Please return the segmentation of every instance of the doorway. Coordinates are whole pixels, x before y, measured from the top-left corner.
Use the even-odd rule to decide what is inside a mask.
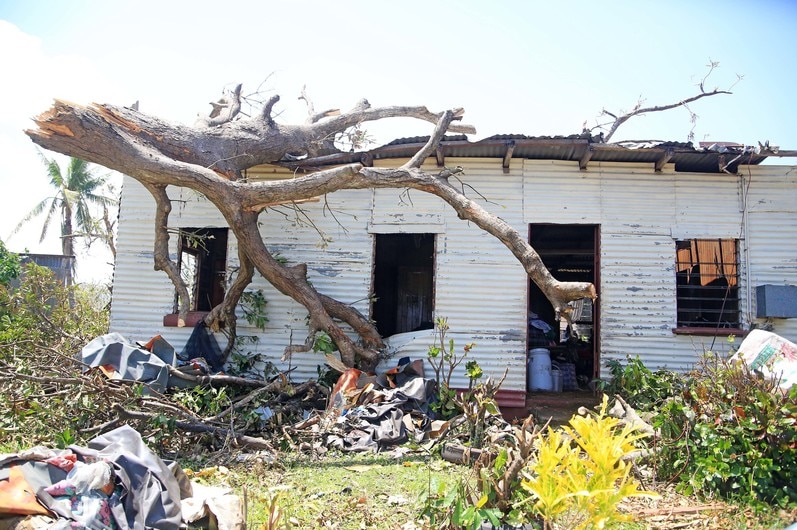
[[[573,328],[568,327],[565,320],[557,321],[553,307],[536,284],[529,279],[528,336],[528,349],[543,347],[550,350],[552,361],[565,365],[565,389],[574,390],[573,385],[584,388],[600,375],[599,334],[599,307],[589,299],[574,301]],[[551,224],[531,224],[529,228],[529,242],[538,253],[546,267],[557,280],[589,282],[598,287],[599,283],[599,225]],[[568,381],[568,376],[573,369],[574,364],[575,381]]]
[[[373,292],[375,299],[372,306],[372,317],[381,336],[385,337],[400,333],[425,329],[433,329],[434,279],[434,262],[435,240],[434,234],[417,233],[419,234],[375,234],[375,246]]]

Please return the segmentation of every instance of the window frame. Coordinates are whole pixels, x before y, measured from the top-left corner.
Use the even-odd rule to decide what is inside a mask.
[[[717,336],[743,334],[740,289],[740,281],[739,238],[690,238],[675,240],[676,324],[672,331],[676,334]]]
[[[208,314],[213,307],[222,302],[226,293],[226,281],[229,227],[180,227],[178,233],[177,264],[179,273],[189,291],[189,313],[185,322],[186,326],[194,326]],[[164,317],[164,326],[178,326],[179,300],[176,291],[174,297],[173,313]],[[195,264],[190,277],[184,276],[185,256],[191,256]]]

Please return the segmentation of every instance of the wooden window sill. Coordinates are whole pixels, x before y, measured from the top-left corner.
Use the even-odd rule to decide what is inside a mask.
[[[187,315],[184,325],[186,327],[194,327],[208,315],[209,311],[190,311]],[[163,325],[166,327],[179,327],[178,316],[177,312],[172,314],[164,315],[163,320]]]
[[[696,327],[683,327],[672,329],[673,334],[680,335],[707,336],[711,336],[726,337],[730,335],[745,337],[749,331],[737,328]]]

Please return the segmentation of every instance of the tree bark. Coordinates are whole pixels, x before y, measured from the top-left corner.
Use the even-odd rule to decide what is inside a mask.
[[[213,310],[206,321],[212,326],[234,322],[234,308],[252,277],[249,264],[278,290],[303,305],[310,314],[308,338],[303,345],[290,346],[285,353],[310,349],[317,332],[327,333],[338,349],[346,366],[375,367],[384,344],[372,323],[354,308],[321,294],[306,281],[306,266],[285,267],[273,257],[264,243],[258,227],[258,214],[271,205],[310,199],[341,189],[408,188],[436,195],[450,205],[461,219],[468,220],[499,239],[515,256],[561,314],[568,318],[568,302],[585,297],[595,298],[595,289],[590,283],[555,281],[524,237],[498,217],[491,214],[447,181],[458,170],[445,170],[435,175],[420,170],[422,162],[435,151],[446,131],[475,132],[470,126],[453,123],[461,119],[462,108],[434,114],[423,107],[398,107],[372,108],[364,100],[349,112],[328,111],[315,115],[303,125],[277,125],[270,116],[277,98],[271,98],[260,115],[247,119],[204,120],[199,128],[175,125],[130,109],[104,105],[78,106],[61,101],[35,119],[38,129],[26,131],[34,142],[45,148],[81,158],[127,174],[142,183],[156,199],[155,267],[170,276],[182,301],[188,298],[175,264],[169,259],[167,226],[170,209],[166,186],[183,186],[202,194],[221,212],[238,241],[242,269],[222,304]],[[248,182],[238,178],[241,171],[262,163],[278,163],[300,156],[313,156],[334,135],[363,122],[403,116],[437,123],[429,142],[403,167],[382,169],[353,164],[280,181]],[[360,337],[359,345],[341,329],[336,320],[346,322]],[[181,304],[179,313],[184,316],[188,309]]]

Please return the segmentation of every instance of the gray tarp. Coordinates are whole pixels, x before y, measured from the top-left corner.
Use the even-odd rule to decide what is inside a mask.
[[[379,391],[380,397],[379,402],[347,409],[337,420],[337,426],[344,434],[331,434],[327,439],[327,444],[332,447],[348,451],[378,450],[406,442],[409,437],[405,416],[411,416],[415,423],[421,423],[419,431],[424,431],[430,426],[429,405],[435,398],[436,390],[436,381],[420,377],[405,378],[403,384],[393,389]]]
[[[128,426],[123,426],[90,440],[88,447],[71,446],[66,450],[53,450],[41,447],[18,453],[0,456],[0,480],[7,480],[11,466],[17,466],[22,470],[26,484],[26,490],[34,493],[39,502],[66,521],[82,521],[82,527],[95,528],[106,527],[97,517],[105,517],[101,513],[91,514],[80,511],[73,511],[77,505],[82,510],[87,504],[72,504],[71,500],[64,501],[60,494],[49,495],[47,487],[69,482],[75,493],[75,498],[99,498],[111,510],[107,517],[112,518],[119,530],[177,530],[181,524],[181,491],[177,480],[164,461],[147,448],[138,432]],[[90,468],[93,462],[107,462],[111,467],[108,475],[98,482],[113,481],[114,489],[110,495],[95,489],[95,483],[78,485],[77,478],[71,479],[67,471],[58,465],[46,460],[73,454],[78,459],[74,466],[83,465]]]
[[[96,367],[110,365],[119,373],[122,379],[146,382],[154,391],[163,392],[167,388],[169,377],[167,362],[163,359],[143,348],[129,342],[120,333],[108,333],[94,339],[82,348],[80,355],[82,362],[91,367]],[[174,358],[168,360],[170,364],[174,365]]]
[[[141,438],[140,434],[129,426],[123,426],[90,440],[87,448],[72,446],[71,450],[85,459],[94,458],[108,461],[112,466],[118,480],[126,492],[120,497],[112,496],[109,502],[114,518],[121,529],[153,529],[164,530],[179,529],[181,521],[181,498],[180,487],[175,477],[163,460],[149,450]]]

